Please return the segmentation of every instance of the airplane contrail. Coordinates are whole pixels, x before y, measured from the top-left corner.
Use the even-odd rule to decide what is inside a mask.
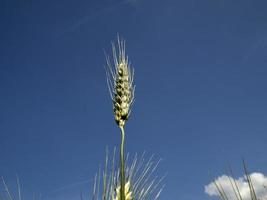
[[[67,185],[62,186],[53,190],[52,190],[40,195],[41,197],[42,200],[44,197],[51,196],[51,195],[56,193],[61,192],[68,189],[81,185],[88,183],[92,181],[94,181],[94,179],[86,179],[88,180],[84,180],[80,181]]]
[[[129,4],[130,2],[130,0],[124,0],[115,4],[98,10],[82,18],[67,28],[57,35],[60,36],[61,36],[67,33],[72,32],[73,32],[81,26],[88,22],[91,18],[92,19],[97,16],[101,15],[101,14],[109,12],[123,5]]]

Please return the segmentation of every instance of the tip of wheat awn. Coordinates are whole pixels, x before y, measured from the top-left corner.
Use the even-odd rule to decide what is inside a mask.
[[[131,68],[129,63],[128,58],[125,53],[125,40],[118,38],[117,45],[112,42],[113,64],[107,56],[107,80],[110,93],[113,103],[113,109],[116,123],[121,127],[124,127],[125,123],[128,119],[131,111],[131,107],[133,103],[134,99],[134,87],[133,82],[134,72]]]

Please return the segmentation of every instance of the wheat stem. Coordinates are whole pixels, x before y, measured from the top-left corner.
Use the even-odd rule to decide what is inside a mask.
[[[124,126],[120,126],[121,134],[121,138],[120,155],[120,195],[121,199],[119,200],[125,200],[125,168],[124,163],[125,165],[124,160],[124,151],[125,135]]]

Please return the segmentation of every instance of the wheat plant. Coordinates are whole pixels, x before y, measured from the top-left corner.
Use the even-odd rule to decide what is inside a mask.
[[[119,196],[121,200],[130,200],[131,198],[128,193],[125,193],[126,189],[128,190],[128,188],[125,188],[126,184],[125,179],[125,159],[124,155],[125,133],[124,128],[125,124],[128,119],[130,114],[131,108],[134,98],[133,73],[131,70],[130,65],[128,61],[128,58],[125,53],[125,42],[118,37],[118,52],[116,51],[116,47],[114,43],[112,44],[113,56],[114,65],[113,66],[107,57],[107,62],[108,70],[110,76],[107,76],[108,80],[108,85],[112,101],[113,101],[113,109],[116,122],[120,129],[121,133],[120,158],[120,183]],[[128,199],[125,198],[128,197]]]
[[[234,194],[234,199],[237,200],[244,200],[245,198],[243,197],[237,182],[235,179],[231,178],[232,176],[233,178],[233,173],[231,167],[229,166],[228,174],[227,177],[229,181],[229,185],[230,185]],[[259,200],[254,188],[253,183],[250,176],[246,165],[243,159],[243,167],[245,175],[246,182],[247,182],[249,190],[249,199],[252,200]],[[216,180],[213,180],[213,183],[221,200],[233,200],[229,196],[220,182],[221,181]]]
[[[154,161],[153,156],[146,160],[144,153],[139,159],[136,154],[132,160],[129,158],[129,154],[125,157],[125,125],[130,115],[132,106],[134,101],[134,95],[135,87],[133,83],[134,73],[125,51],[125,41],[118,37],[117,44],[112,43],[112,51],[113,61],[110,60],[109,56],[106,56],[107,65],[107,81],[110,94],[112,101],[115,121],[120,130],[121,140],[119,152],[119,166],[116,165],[116,149],[113,153],[112,159],[109,159],[109,155],[107,150],[104,171],[103,169],[103,174],[100,169],[95,178],[95,182],[93,192],[93,200],[103,199],[104,200],[154,200],[158,199],[163,187],[162,183],[163,177],[154,176],[154,173],[160,161]]]

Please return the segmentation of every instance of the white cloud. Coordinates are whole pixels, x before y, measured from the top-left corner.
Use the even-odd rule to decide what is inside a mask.
[[[250,174],[250,177],[256,194],[259,199],[267,199],[267,187],[266,189],[267,183],[267,176],[261,173],[260,173],[255,172]],[[229,177],[233,183],[234,179],[225,175],[222,175],[216,179],[217,183],[219,183],[220,184],[230,200],[235,200],[237,199],[234,192],[233,188],[229,179]],[[241,197],[242,195],[243,200],[249,200],[251,199],[249,186],[247,181],[246,180],[245,176],[237,178],[235,180],[240,191]],[[205,191],[208,195],[213,196],[219,196],[217,189],[213,182],[212,182],[205,186]]]

